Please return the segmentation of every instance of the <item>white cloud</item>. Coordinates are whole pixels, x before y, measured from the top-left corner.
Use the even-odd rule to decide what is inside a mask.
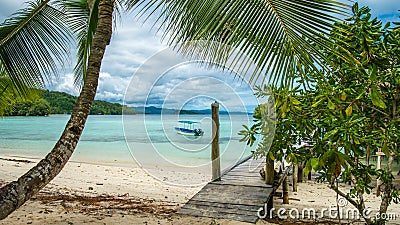
[[[114,100],[114,102],[121,102],[121,101],[123,98],[123,94],[119,93],[114,93],[106,91],[102,91],[101,93],[97,92],[96,99],[100,99],[101,101],[101,99]]]
[[[114,76],[108,73],[100,73],[98,89],[96,95],[96,99],[109,101],[114,102],[122,102],[126,88],[131,78],[126,78],[122,77]],[[74,85],[73,81],[74,81],[74,74],[67,74],[57,79],[52,81],[52,83],[47,85],[50,90],[60,91],[68,93],[76,96],[79,95],[79,91]]]
[[[74,86],[74,74],[70,73],[69,73],[62,76],[60,76],[59,79],[53,79],[50,84],[47,85],[47,87],[51,90],[59,91],[68,93],[77,96],[79,93],[78,89]]]
[[[100,73],[99,76],[100,80],[102,78],[108,78],[112,76],[108,73]]]
[[[114,102],[122,102],[123,100],[124,93],[130,80],[130,77],[121,77],[109,74],[110,73],[100,73],[99,83],[97,92],[96,97],[96,99],[104,100]]]
[[[184,109],[202,109],[209,108],[210,103],[215,100],[219,101],[229,111],[244,111],[252,106],[257,105],[257,100],[254,96],[251,88],[246,83],[234,78],[234,75],[229,73],[223,73],[217,70],[207,70],[195,64],[183,64],[173,68],[166,73],[162,73],[156,78],[148,76],[137,76],[133,78],[132,84],[136,83],[141,85],[131,85],[129,89],[125,100],[128,105],[139,106],[144,104],[167,108]],[[154,75],[157,72],[149,72]]]

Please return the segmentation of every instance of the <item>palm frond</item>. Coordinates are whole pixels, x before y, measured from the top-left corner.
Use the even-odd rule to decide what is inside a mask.
[[[164,36],[170,45],[175,46],[178,51],[194,58],[211,59],[208,57],[219,56],[213,52],[225,50],[207,46],[212,42],[217,41],[229,46],[233,49],[240,49],[241,53],[249,58],[245,61],[237,62],[242,57],[235,57],[236,59],[230,62],[226,61],[226,57],[212,58],[214,62],[228,66],[227,62],[239,65],[242,71],[247,71],[253,62],[258,66],[259,72],[253,73],[250,78],[251,82],[255,83],[261,79],[269,83],[289,84],[293,81],[299,61],[307,67],[317,70],[325,67],[321,60],[328,60],[320,53],[319,49],[330,49],[330,42],[327,38],[334,22],[339,20],[339,16],[348,14],[349,6],[337,0],[237,0],[233,1],[217,0],[188,0],[184,1],[172,0],[163,0],[143,1],[127,0],[128,9],[138,9],[141,14],[161,12],[157,19],[162,25],[166,32]],[[178,45],[181,43],[190,43],[183,45]],[[197,40],[202,40],[203,44]]]
[[[18,92],[10,78],[8,78],[7,74],[0,61],[0,116],[4,116],[2,115],[9,113],[9,110],[12,110],[11,104],[12,105],[17,102],[21,102],[26,101],[37,98],[38,96],[38,89],[34,89],[26,87],[25,88],[25,93],[22,95]]]
[[[98,21],[98,10],[99,0],[56,0],[57,4],[61,6],[68,18],[68,23],[70,28],[76,36],[78,44],[77,62],[74,68],[74,83],[76,87],[80,88],[82,85],[86,76],[86,72],[90,49],[92,43],[93,37],[95,33]],[[121,19],[122,8],[125,0],[115,0],[113,20],[115,22]]]
[[[1,116],[5,113],[5,109],[13,102],[14,96],[15,95],[13,85],[11,81],[7,76],[4,68],[0,61],[0,116]]]
[[[63,8],[63,9],[68,18],[68,25],[75,35],[78,43],[77,62],[74,68],[74,85],[80,88],[86,76],[87,63],[89,58],[90,48],[97,25],[98,19],[98,8],[99,0],[87,1],[89,0],[70,0],[66,1],[60,0],[56,2]]]
[[[18,11],[0,25],[0,60],[7,76],[13,84],[18,93],[23,94],[27,92],[27,88],[41,88],[45,85],[45,80],[50,81],[50,77],[58,75],[59,69],[68,60],[69,46],[71,39],[70,33],[65,23],[66,19],[63,13],[57,9],[49,5],[48,1],[35,1],[29,2],[27,8]]]

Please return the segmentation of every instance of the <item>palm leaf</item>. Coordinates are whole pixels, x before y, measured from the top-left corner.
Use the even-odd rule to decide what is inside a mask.
[[[340,15],[347,15],[349,6],[336,0],[237,0],[233,1],[219,0],[196,0],[176,1],[166,0],[140,1],[128,0],[128,9],[138,9],[142,15],[160,13],[156,20],[162,24],[160,28],[166,31],[164,38],[167,38],[170,45],[175,46],[178,51],[190,57],[208,60],[227,66],[239,65],[241,71],[246,72],[254,62],[259,70],[251,75],[249,80],[254,83],[260,80],[270,83],[283,85],[292,83],[299,63],[306,67],[315,71],[321,68],[327,69],[321,61],[328,59],[320,53],[320,49],[329,49],[331,41],[327,39],[333,24]],[[249,57],[244,61],[240,55],[234,56],[235,60],[227,60],[227,57],[217,57],[224,54],[216,54],[215,51],[232,51],[232,49],[240,49],[241,53]],[[214,40],[229,46],[229,48],[220,48],[210,45]],[[186,43],[184,46],[179,43]]]
[[[0,107],[0,116],[2,116],[3,115],[5,110],[13,101],[15,95],[13,85],[11,81],[7,76],[4,69],[0,61]]]
[[[11,109],[10,106],[17,102],[20,102],[29,100],[37,98],[38,94],[38,90],[25,87],[26,91],[24,95],[20,95],[14,85],[10,78],[8,78],[7,74],[0,61],[0,116],[2,116],[8,111]]]
[[[3,116],[5,113],[8,107],[14,102],[14,98],[13,98],[15,95],[14,90],[10,87],[12,87],[10,79],[0,78],[0,96],[2,96],[0,99],[0,116]]]
[[[36,89],[26,88],[26,93],[22,96],[15,87],[10,79],[2,77],[0,80],[0,116],[2,116],[13,111],[13,106],[15,103],[22,102],[31,101],[37,99],[38,99],[40,90]]]
[[[68,24],[70,28],[74,33],[76,37],[78,43],[77,62],[74,68],[74,83],[77,87],[81,87],[83,81],[86,76],[86,72],[89,55],[90,51],[90,47],[92,43],[93,37],[96,30],[98,19],[98,8],[99,0],[87,1],[89,0],[73,0],[63,1],[61,0],[57,3],[62,6],[68,18]]]
[[[86,72],[90,49],[92,42],[94,34],[95,34],[98,21],[98,10],[99,0],[56,0],[57,4],[61,6],[68,18],[68,23],[70,28],[75,35],[78,43],[77,62],[74,68],[74,84],[79,88],[81,87],[86,76]],[[116,0],[115,4],[114,17],[113,22],[117,21],[120,17],[121,10],[124,0]]]
[[[66,61],[69,52],[70,34],[65,23],[65,15],[55,8],[47,4],[49,0],[45,1],[35,1],[29,2],[27,8],[20,10],[0,25],[0,61],[7,77],[12,81],[13,88],[20,94],[27,94],[29,88],[43,88],[46,80],[50,82],[50,77],[58,75],[58,70]]]

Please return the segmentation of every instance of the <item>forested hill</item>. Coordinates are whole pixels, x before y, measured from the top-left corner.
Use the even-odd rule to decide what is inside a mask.
[[[50,114],[70,114],[74,107],[77,97],[63,92],[49,91],[43,91],[40,98],[33,101],[27,102],[20,102],[10,106],[5,115],[12,116],[42,116]],[[118,115],[122,114],[122,110],[124,107],[124,114],[135,114],[136,112],[132,109],[126,106],[124,106],[118,103],[111,103],[104,101],[99,100],[95,100],[90,113],[92,115]]]

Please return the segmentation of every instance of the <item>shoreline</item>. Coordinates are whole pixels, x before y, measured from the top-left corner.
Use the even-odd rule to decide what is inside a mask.
[[[0,224],[94,224],[104,223],[109,224],[119,223],[124,224],[228,224],[244,225],[249,224],[235,221],[200,217],[194,217],[176,214],[176,211],[204,186],[200,185],[196,186],[184,186],[170,185],[149,175],[139,167],[123,167],[115,165],[103,165],[91,163],[69,161],[59,175],[34,197],[4,220],[0,221]],[[275,209],[284,208],[289,211],[294,208],[300,210],[312,207],[318,210],[336,205],[336,196],[333,191],[328,188],[326,184],[308,180],[298,184],[298,192],[289,191],[290,204],[283,206],[281,197],[274,196],[274,205]],[[17,157],[13,158],[0,155],[0,187],[16,179],[36,164],[38,159]],[[258,220],[257,225],[272,224],[335,224],[339,221],[326,218],[315,220],[291,220],[290,218],[282,220],[275,217],[272,219]],[[178,179],[207,182],[210,178],[198,173],[173,172],[164,170],[164,174],[171,173],[169,177],[174,177]],[[379,198],[373,195],[374,189],[371,194],[366,196],[366,204],[374,210],[379,205]],[[398,224],[400,220],[400,210],[398,205],[392,204],[387,212],[397,214],[396,220],[388,222],[388,224]],[[349,186],[343,183],[339,185],[344,190],[348,190]],[[356,220],[352,224],[363,224],[361,220]],[[277,191],[282,192],[281,188]]]
[[[67,162],[72,163],[77,163],[95,165],[107,166],[120,167],[134,168],[138,168],[140,167],[136,162],[132,161],[133,162],[115,160],[111,161],[91,160],[93,161],[85,160],[77,160],[71,159]],[[0,160],[14,159],[19,160],[33,160],[30,162],[35,163],[39,162],[38,161],[42,159],[42,157],[37,156],[33,156],[4,154],[0,154]]]
[[[202,185],[196,187],[172,186],[155,179],[138,167],[130,168],[74,162],[69,161],[59,175],[30,200],[6,218],[0,221],[0,224],[97,224],[113,224],[117,223],[124,224],[211,224],[216,221],[220,224],[232,224],[243,225],[247,223],[227,220],[215,220],[210,218],[194,217],[176,214],[177,210],[202,188]],[[16,158],[0,156],[0,179],[0,187],[16,179],[37,163],[37,159],[30,159],[20,157]],[[175,176],[184,179],[200,180],[207,179],[200,175],[175,172]],[[7,159],[21,160],[15,161]],[[26,162],[22,160],[30,160]]]
[[[76,169],[79,168],[82,172],[86,172],[90,171],[96,177],[111,175],[121,176],[120,171],[125,172],[124,176],[133,177],[126,172],[127,171],[131,172],[136,175],[140,175],[141,179],[146,178],[146,181],[151,181],[151,183],[157,182],[159,184],[180,187],[196,188],[200,186],[204,186],[211,178],[211,168],[209,169],[196,171],[190,167],[168,166],[161,166],[156,164],[146,165],[146,167],[141,166],[135,162],[119,161],[116,160],[112,161],[103,161],[93,160],[89,161],[83,160],[69,160],[61,172],[50,184],[53,182],[58,182],[57,178],[61,176],[63,178],[68,177],[72,174],[76,174]],[[17,178],[32,167],[36,165],[42,158],[31,156],[14,155],[0,154],[0,163],[5,163],[5,165],[2,164],[1,167],[11,167],[12,162],[17,164],[13,166],[21,168],[10,173],[10,178],[12,177]],[[182,176],[184,180],[188,180],[190,184],[196,184],[194,185],[180,185],[180,183],[174,184],[173,181],[168,181],[168,179],[179,178],[177,175]],[[157,173],[163,173],[164,179],[158,179],[159,177]],[[7,171],[7,170],[0,170],[0,174]],[[87,177],[87,179],[91,179],[93,177]],[[0,175],[0,179],[4,177]],[[102,169],[99,172],[98,169]],[[93,170],[97,170],[94,173]]]
[[[179,172],[188,172],[188,170],[184,169],[178,169],[181,168],[185,168],[189,169],[196,168],[198,167],[181,166],[177,166],[165,164],[161,165],[154,163],[150,164],[146,162],[146,167],[140,165],[136,162],[134,158],[130,159],[133,161],[123,161],[115,159],[111,161],[102,160],[98,160],[76,159],[72,159],[73,155],[68,162],[69,163],[76,163],[93,165],[108,166],[112,167],[135,168],[139,168],[156,169],[161,167],[170,169],[174,169],[174,171]],[[36,163],[44,157],[36,156],[19,155],[13,154],[8,154],[0,153],[0,160],[14,159],[19,160],[29,160],[33,163]]]

